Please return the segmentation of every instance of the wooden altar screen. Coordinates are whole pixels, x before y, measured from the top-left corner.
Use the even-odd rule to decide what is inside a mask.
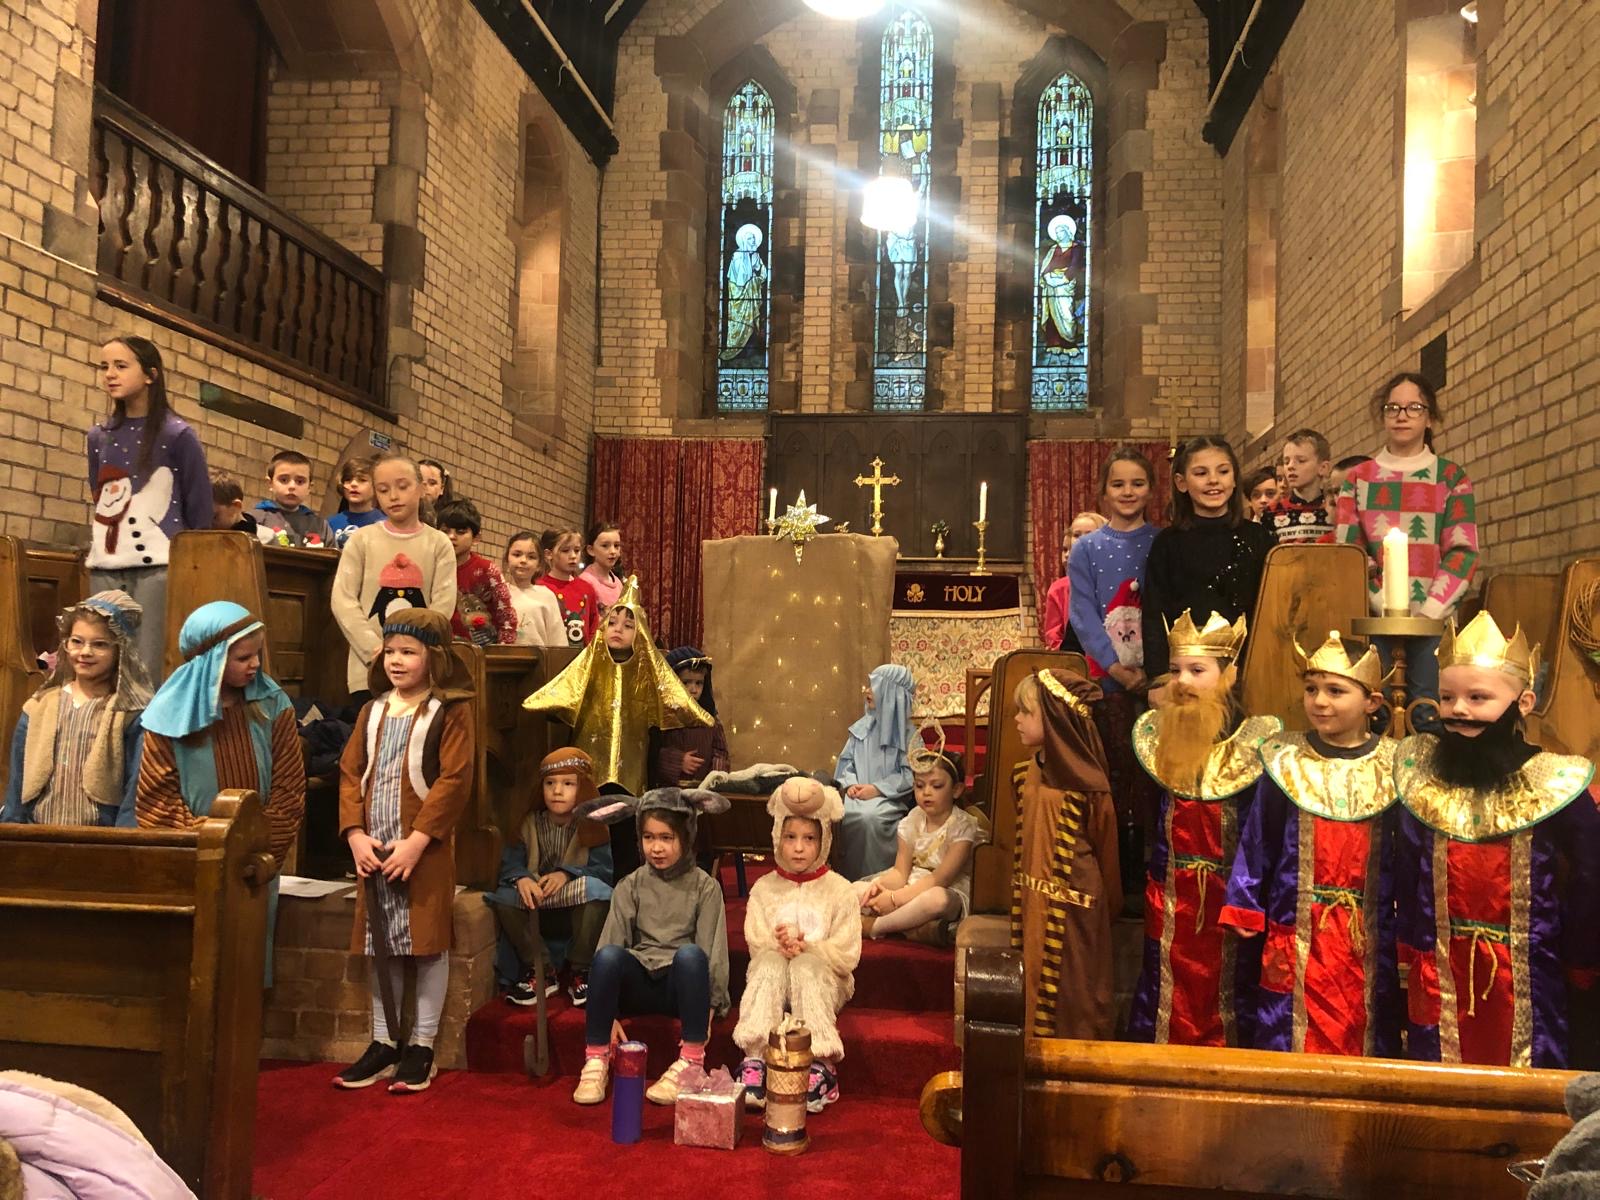
[[[792,502],[799,490],[836,524],[848,520],[852,533],[870,533],[872,488],[855,486],[856,475],[871,475],[873,458],[882,458],[884,474],[899,476],[901,484],[883,489],[884,533],[896,537],[905,558],[933,558],[935,539],[929,528],[938,519],[948,523],[945,554],[956,559],[975,559],[979,487],[988,482],[987,556],[994,561],[1022,561],[1025,557],[1023,532],[1026,501],[1026,414],[964,413],[922,413],[902,415],[771,415],[771,437],[767,465],[767,484],[778,489],[780,506]]]

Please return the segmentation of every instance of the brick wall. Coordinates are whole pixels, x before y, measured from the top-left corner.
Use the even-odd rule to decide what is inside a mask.
[[[1352,0],[1309,0],[1278,60],[1284,92],[1278,269],[1278,436],[1298,425],[1314,425],[1331,438],[1336,456],[1380,449],[1381,439],[1366,402],[1372,390],[1397,369],[1417,369],[1420,347],[1443,332],[1448,338],[1447,384],[1439,396],[1447,418],[1437,448],[1465,465],[1474,479],[1484,551],[1481,571],[1552,571],[1579,555],[1600,551],[1600,409],[1594,398],[1600,379],[1600,136],[1591,117],[1600,104],[1600,74],[1593,66],[1600,11],[1581,0],[1500,0],[1480,4],[1478,106],[1478,277],[1441,310],[1399,313],[1398,256],[1402,175],[1397,128],[1405,96],[1395,7]],[[1233,160],[1248,150],[1241,138],[1230,152],[1225,207],[1242,206],[1244,173]],[[1242,421],[1242,391],[1235,381],[1224,396],[1230,428]],[[1242,255],[1242,221],[1231,221],[1222,251],[1230,261]],[[1225,361],[1240,354],[1240,326],[1230,321],[1222,348]]]
[[[254,494],[277,434],[199,409],[199,384],[209,382],[298,414],[308,427],[300,448],[313,458],[319,483],[333,479],[341,452],[364,428],[385,432],[415,453],[442,459],[455,470],[458,491],[480,502],[487,540],[496,551],[513,528],[582,519],[584,509],[593,375],[595,244],[599,173],[570,136],[561,136],[568,206],[562,262],[575,282],[561,325],[565,421],[559,434],[531,447],[515,440],[504,400],[501,366],[512,358],[513,244],[509,230],[519,173],[519,105],[535,89],[470,7],[443,0],[416,0],[415,9],[433,80],[424,97],[426,152],[414,219],[426,246],[410,311],[421,354],[409,367],[410,406],[395,424],[217,346],[138,319],[95,298],[93,204],[86,200],[95,3],[91,0],[29,0],[0,10],[0,531],[55,545],[85,545],[88,505],[83,450],[86,429],[109,410],[93,369],[101,342],[118,331],[147,335],[163,350],[174,409],[199,431],[211,464],[237,473]],[[298,81],[279,75],[269,97],[268,193],[284,207],[376,265],[382,264],[383,228],[374,214],[374,180],[389,157],[394,84],[365,79]]]

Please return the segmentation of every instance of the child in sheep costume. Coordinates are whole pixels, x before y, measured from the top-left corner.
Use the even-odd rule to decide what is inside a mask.
[[[861,953],[860,907],[851,884],[828,867],[833,824],[844,816],[843,800],[836,790],[799,775],[784,782],[769,799],[776,870],[757,880],[748,897],[745,926],[750,961],[734,1040],[745,1056],[740,1073],[750,1107],[764,1106],[765,1072],[761,1055],[770,1034],[788,1012],[810,1029],[815,1058],[808,1085],[808,1111],[817,1112],[839,1098],[836,1066],[845,1054],[837,1027],[837,1013],[854,993],[853,973]]]

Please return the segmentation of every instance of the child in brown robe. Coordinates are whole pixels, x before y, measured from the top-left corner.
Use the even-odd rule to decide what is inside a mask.
[[[1013,784],[1018,804],[1012,904],[1012,944],[1023,951],[1027,1010],[1031,1035],[1093,1039],[1112,1037],[1115,1017],[1111,923],[1122,905],[1115,810],[1110,795],[1104,750],[1092,719],[1090,705],[1101,697],[1097,685],[1065,672],[1041,671],[1020,681],[1015,693],[1017,727],[1023,744],[1035,750],[1031,758],[1013,768]]]
[[[452,654],[450,619],[429,609],[407,608],[385,617],[382,648],[368,674],[374,698],[363,707],[340,761],[340,830],[349,844],[359,880],[352,952],[377,957],[372,969],[373,1040],[358,1061],[335,1076],[335,1086],[360,1089],[393,1074],[392,1093],[426,1090],[433,1076],[433,1046],[445,1000],[455,884],[453,833],[471,793],[475,755],[471,681],[464,665]],[[408,1019],[400,1011],[408,958],[414,962],[415,1026],[403,1045],[400,1030],[389,1030],[381,976],[387,967],[398,1021]],[[366,909],[370,892],[382,910],[371,930]]]

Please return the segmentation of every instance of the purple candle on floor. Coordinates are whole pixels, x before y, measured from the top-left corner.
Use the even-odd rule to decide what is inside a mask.
[[[614,1078],[612,1112],[612,1139],[619,1144],[636,1144],[641,1138],[647,1055],[647,1047],[642,1042],[628,1041],[616,1047],[613,1057]]]

